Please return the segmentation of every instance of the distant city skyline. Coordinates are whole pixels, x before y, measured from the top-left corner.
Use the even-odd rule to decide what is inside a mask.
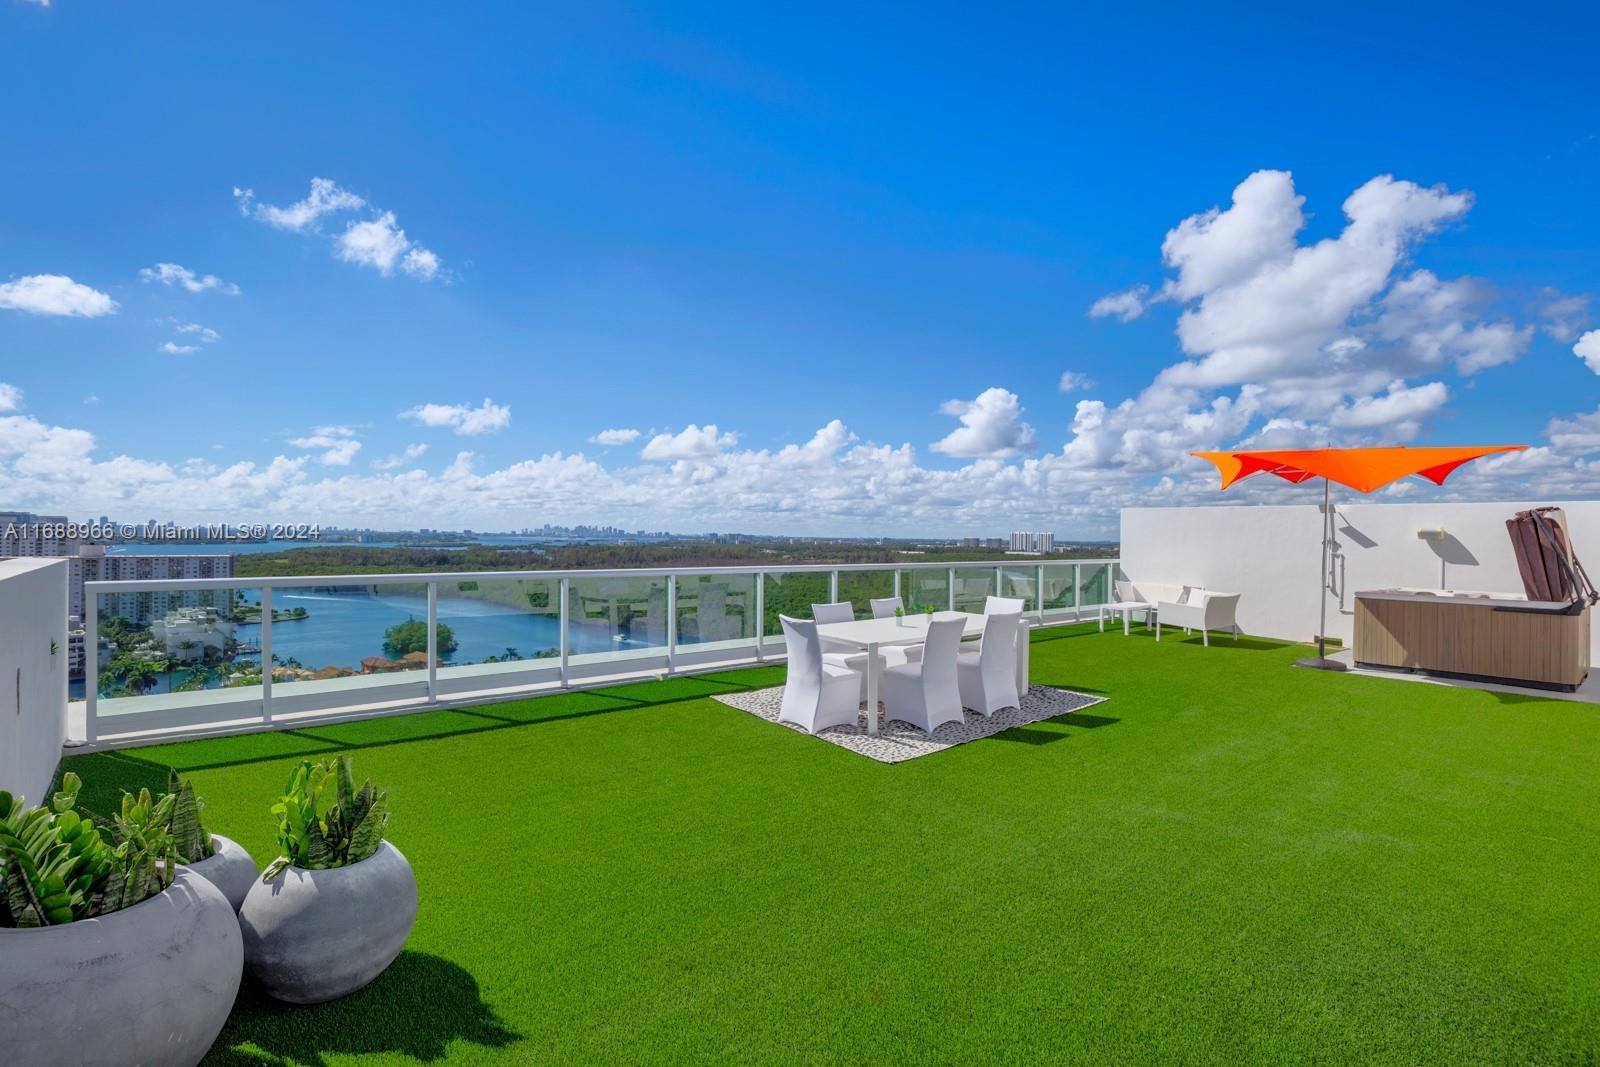
[[[1433,498],[1585,498],[1600,486],[1600,205],[1593,195],[1600,122],[1587,48],[1600,26],[1593,4],[1486,22],[1423,11],[1199,10],[1175,4],[1144,12],[925,13],[918,19],[738,10],[482,7],[408,12],[361,3],[320,11],[317,34],[284,15],[220,7],[181,12],[63,2],[0,5],[0,86],[14,101],[6,142],[27,165],[0,169],[0,506],[50,513],[160,515],[164,521],[515,529],[544,522],[810,536],[993,536],[1020,529],[1107,540],[1124,505],[1217,502],[1213,471],[1185,452],[1208,447],[1402,443],[1529,444],[1529,451],[1473,465]],[[1313,501],[1312,489],[1243,487],[1240,500]]]

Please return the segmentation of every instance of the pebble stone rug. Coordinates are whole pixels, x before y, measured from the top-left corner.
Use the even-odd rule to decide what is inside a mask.
[[[931,734],[909,724],[894,719],[882,725],[877,735],[866,733],[864,713],[854,726],[832,726],[815,735],[820,739],[884,763],[897,763],[938,752],[1011,729],[1096,705],[1107,698],[1033,684],[1022,698],[1022,707],[1001,709],[988,718],[967,709],[964,723],[944,723]],[[800,733],[807,733],[799,726],[778,720],[784,689],[780,686],[742,693],[715,695],[714,700]]]

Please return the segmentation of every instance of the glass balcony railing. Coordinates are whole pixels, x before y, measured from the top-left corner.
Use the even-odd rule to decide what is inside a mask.
[[[891,570],[839,570],[838,575],[838,600],[851,603],[857,619],[873,618],[870,600],[895,596],[895,573]]]
[[[952,567],[952,593],[950,607],[957,611],[981,613],[988,597],[997,593],[996,566],[991,565],[980,567]]]
[[[779,620],[780,615],[804,619],[812,618],[812,604],[832,602],[832,574],[826,571],[807,571],[801,572],[767,571],[764,575],[764,636],[776,639],[781,646],[783,632]]]
[[[948,568],[941,566],[927,569],[907,569],[901,571],[901,595],[908,612],[920,613],[931,607],[937,611],[947,610],[950,605],[950,573]]]
[[[195,727],[229,730],[234,722],[268,722],[361,709],[400,707],[468,695],[748,661],[783,653],[780,614],[810,619],[813,604],[847,600],[858,619],[871,617],[870,600],[900,594],[909,613],[929,609],[980,612],[991,594],[1017,598],[1040,620],[1069,620],[1114,597],[1115,560],[860,565],[844,567],[666,569],[92,582],[86,585],[84,632],[72,637],[84,680],[73,680],[69,693],[84,703],[88,740],[139,730]]]
[[[677,576],[675,585],[676,644],[701,651],[748,645],[753,647],[757,634],[757,574],[730,575],[706,574]]]
[[[570,578],[568,597],[568,646],[571,661],[591,666],[664,655],[668,644],[668,580],[667,576],[614,574]]]

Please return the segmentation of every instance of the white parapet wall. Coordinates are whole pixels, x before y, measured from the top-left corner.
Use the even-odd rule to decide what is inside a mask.
[[[66,734],[68,657],[67,640],[67,561],[58,559],[0,559],[0,788],[26,797],[30,806],[43,802],[59,761]]]
[[[1121,511],[1121,567],[1130,580],[1188,585],[1241,594],[1237,617],[1245,633],[1309,642],[1317,632],[1321,566],[1321,501],[1313,505],[1132,508]],[[1334,503],[1336,554],[1329,574],[1328,635],[1350,642],[1356,591],[1394,587],[1441,588],[1522,594],[1523,588],[1505,524],[1516,512],[1552,503],[1564,509],[1577,554],[1600,581],[1600,502],[1525,501],[1486,503]],[[1600,627],[1595,627],[1593,660],[1600,663]]]

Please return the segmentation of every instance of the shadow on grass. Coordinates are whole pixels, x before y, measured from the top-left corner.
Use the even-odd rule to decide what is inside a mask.
[[[1291,646],[1295,643],[1243,636],[1235,638],[1231,635],[1212,633],[1209,647],[1233,649],[1244,651],[1279,651]],[[1164,633],[1160,643],[1175,643],[1200,646],[1206,644],[1198,632],[1186,635],[1169,627]]]
[[[246,981],[225,1027],[203,1064],[208,1065],[261,1065],[321,1067],[354,1055],[377,1055],[427,1062],[443,1059],[457,1041],[488,1048],[502,1048],[524,1039],[504,1024],[481,998],[475,978],[457,964],[430,954],[407,950],[375,982],[342,999],[319,1005],[288,1005],[273,1000]]]
[[[79,775],[83,780],[76,807],[80,814],[86,814],[102,825],[111,826],[116,814],[120,812],[121,798],[124,791],[137,794],[141,788],[149,788],[153,795],[165,792],[168,786],[169,767],[122,751],[114,750],[72,757],[62,763],[51,786],[52,793],[60,788],[62,774],[69,770]]]
[[[1120,718],[1096,715],[1083,712],[1072,712],[1052,720],[1066,726],[1084,729],[1096,729],[1121,722]]]
[[[753,691],[771,684],[755,670],[750,681],[736,681],[728,674],[662,679],[603,689],[573,691],[504,702],[428,712],[414,712],[322,726],[311,726],[248,734],[225,739],[235,746],[252,738],[270,739],[272,750],[232,759],[185,761],[178,755],[171,764],[135,755],[128,749],[68,757],[58,774],[71,769],[89,782],[98,782],[98,793],[86,784],[83,797],[90,811],[113,811],[124,788],[136,790],[141,783],[165,789],[169,766],[183,774],[274,760],[324,757],[331,753],[427,741],[572,720],[693,700],[718,694]],[[436,724],[455,723],[447,728],[428,729],[430,717]],[[207,745],[211,739],[178,744]],[[101,794],[109,790],[110,807]]]
[[[1018,726],[994,735],[991,739],[1027,744],[1033,746],[1041,746],[1069,739],[1071,735],[1064,732],[1043,730],[1030,726]]]

